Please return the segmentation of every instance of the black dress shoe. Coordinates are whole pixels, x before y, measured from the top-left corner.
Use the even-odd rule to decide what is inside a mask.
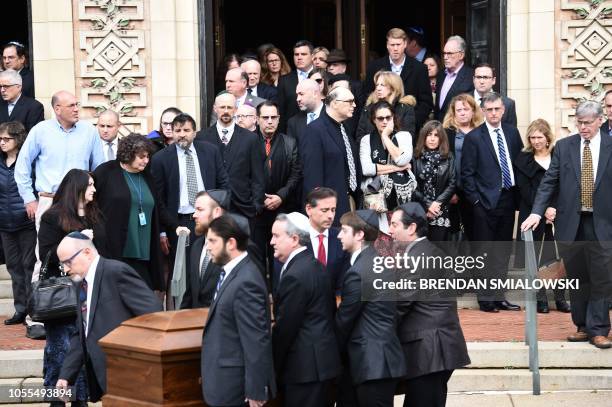
[[[15,312],[13,316],[11,318],[4,320],[4,324],[7,325],[13,325],[20,324],[24,322],[26,317],[26,314],[21,312]]]
[[[537,301],[537,312],[540,313],[549,313],[548,301]]]
[[[27,327],[26,333],[26,337],[30,338],[31,339],[45,339],[46,337],[46,332],[44,326],[45,325],[34,324],[36,325],[31,325]]]
[[[564,313],[569,313],[571,312],[571,308],[567,301],[563,299],[564,300],[559,300],[555,301],[556,307],[557,310]]]
[[[521,307],[517,305],[511,303],[505,300],[503,301],[497,301],[496,300],[495,305],[499,310],[520,311]]]
[[[479,303],[480,310],[484,312],[496,313],[500,311],[499,310],[496,306],[494,302],[490,301],[478,301]]]

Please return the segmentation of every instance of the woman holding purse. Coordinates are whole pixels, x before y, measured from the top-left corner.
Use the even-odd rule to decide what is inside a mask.
[[[360,142],[360,160],[364,177],[367,177],[362,186],[365,195],[364,199],[371,204],[366,204],[366,209],[373,209],[380,213],[379,226],[381,232],[388,234],[388,227],[392,211],[398,206],[411,201],[413,191],[416,189],[416,180],[410,170],[410,161],[412,157],[412,135],[408,132],[398,130],[394,107],[385,100],[374,103],[369,110],[369,118],[374,130],[362,138]],[[377,195],[377,199],[371,199],[371,195]]]
[[[516,184],[520,192],[519,219],[518,226],[528,217],[531,212],[537,190],[544,175],[550,164],[554,142],[554,136],[548,122],[542,119],[537,119],[529,125],[527,132],[527,141],[526,146],[517,157],[514,162]],[[550,242],[554,242],[553,225],[547,221],[539,224],[537,228],[533,230],[533,238],[540,265],[554,258],[555,254]],[[565,290],[554,290],[554,296],[557,310],[566,313],[571,311],[569,304],[565,301]],[[546,291],[543,287],[537,294],[537,313],[549,313]],[[549,207],[544,214],[547,219],[557,214],[555,208]]]
[[[91,230],[93,234],[93,240],[101,256],[106,256],[106,242],[102,218],[94,197],[96,191],[91,174],[84,170],[72,169],[65,176],[59,186],[51,207],[42,217],[38,236],[40,257],[43,261],[43,269],[47,269],[45,278],[61,276],[61,269],[56,252],[57,247],[63,238],[72,231]],[[44,386],[55,386],[66,354],[69,349],[71,335],[77,331],[75,316],[45,322],[45,329],[47,333],[43,364]],[[72,406],[87,406],[87,388],[83,372],[75,382],[76,400],[72,402]],[[50,406],[63,406],[64,402],[52,402]]]

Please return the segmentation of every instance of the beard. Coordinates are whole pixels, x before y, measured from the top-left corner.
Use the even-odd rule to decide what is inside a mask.
[[[219,255],[219,256],[213,258],[213,263],[217,264],[217,265],[222,267],[230,261],[230,257],[227,251],[228,250],[223,249],[223,250]]]
[[[197,236],[205,236],[208,230],[208,225],[207,225],[196,223],[195,226],[195,232]]]

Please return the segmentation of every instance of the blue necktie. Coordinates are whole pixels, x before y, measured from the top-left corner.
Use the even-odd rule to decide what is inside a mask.
[[[499,159],[500,165],[502,172],[502,183],[504,189],[510,189],[512,186],[512,182],[511,175],[509,167],[506,156],[506,152],[500,129],[496,129],[494,130],[497,135],[497,141],[499,153]]]
[[[222,270],[219,276],[219,278],[216,287],[215,293],[213,299],[214,300],[216,300],[218,294],[222,285],[226,274],[225,270]]]
[[[317,113],[312,112],[307,114],[307,124],[309,124],[313,121],[315,120],[316,114]]]

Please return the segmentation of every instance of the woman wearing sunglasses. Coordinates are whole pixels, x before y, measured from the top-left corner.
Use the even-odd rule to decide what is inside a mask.
[[[93,240],[101,255],[107,256],[105,233],[102,220],[102,216],[94,197],[96,191],[92,175],[86,171],[72,168],[65,176],[59,186],[51,207],[42,217],[38,237],[40,257],[47,269],[46,277],[59,276],[64,267],[69,267],[72,260],[81,253],[76,253],[73,257],[60,264],[56,253],[57,247],[63,238],[71,232],[76,231],[88,230],[88,234],[93,233]],[[55,386],[66,354],[69,349],[70,338],[73,333],[77,331],[75,316],[45,322],[46,338],[46,343],[44,351],[43,372],[45,386]],[[76,401],[72,401],[72,406],[87,406],[87,387],[83,371],[75,383]],[[63,406],[64,402],[52,402],[50,406]]]

